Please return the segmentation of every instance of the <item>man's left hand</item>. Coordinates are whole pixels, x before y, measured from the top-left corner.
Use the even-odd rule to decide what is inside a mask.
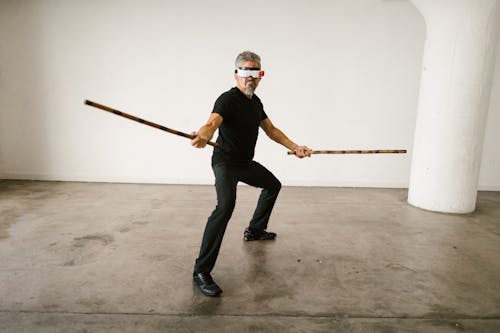
[[[306,146],[297,146],[293,151],[298,158],[311,157],[311,154],[312,150]]]

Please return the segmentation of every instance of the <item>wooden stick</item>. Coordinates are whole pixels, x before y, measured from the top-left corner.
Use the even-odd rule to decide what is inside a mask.
[[[175,130],[166,127],[146,120],[142,119],[126,113],[112,108],[95,102],[89,100],[85,100],[85,104],[114,114],[146,125],[165,131],[169,133],[191,139],[195,139],[195,136],[190,134],[185,133]],[[210,141],[207,144],[217,148],[218,144]]]
[[[314,150],[310,153],[313,154],[404,154],[408,151],[406,150]],[[289,151],[288,150],[288,155],[295,155],[295,152]]]

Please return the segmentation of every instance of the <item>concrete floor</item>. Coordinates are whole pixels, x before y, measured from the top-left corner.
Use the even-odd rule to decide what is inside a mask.
[[[428,212],[410,206],[405,202],[407,191],[402,189],[327,188],[284,187],[278,200],[269,229],[278,233],[278,240],[271,242],[242,242],[242,233],[250,218],[259,194],[257,188],[239,187],[237,206],[228,228],[213,276],[224,291],[223,296],[215,299],[202,296],[192,284],[191,274],[205,222],[215,203],[213,186],[148,185],[56,182],[0,181],[0,332],[359,332],[500,332],[500,192],[479,192],[477,213],[467,215],[453,215]]]

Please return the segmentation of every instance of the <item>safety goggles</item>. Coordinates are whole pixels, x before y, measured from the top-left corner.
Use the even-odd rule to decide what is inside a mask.
[[[250,67],[240,67],[236,69],[235,68],[235,72],[239,77],[244,78],[252,77],[258,79],[262,78],[264,75],[264,70],[263,72],[260,68]]]

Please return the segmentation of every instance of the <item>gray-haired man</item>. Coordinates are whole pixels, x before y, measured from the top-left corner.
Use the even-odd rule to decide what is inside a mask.
[[[275,127],[264,111],[263,105],[258,97],[254,93],[264,74],[261,68],[261,58],[256,54],[246,50],[238,55],[235,62],[236,67],[234,77],[236,81],[236,86],[223,94],[216,100],[213,111],[206,124],[195,133],[196,137],[192,141],[192,145],[197,148],[204,148],[215,132],[219,128],[219,134],[217,139],[218,147],[214,149],[212,157],[212,166],[215,177],[215,185],[217,196],[217,205],[208,219],[203,237],[199,255],[195,263],[193,277],[194,281],[204,295],[211,296],[218,296],[222,291],[213,280],[210,274],[215,264],[226,228],[235,206],[237,183],[241,181],[249,185],[263,189],[259,198],[253,217],[244,233],[244,241],[263,240],[273,240],[277,234],[266,231],[270,215],[281,187],[279,180],[266,168],[253,160],[259,127],[273,140],[294,152],[297,157],[302,158],[310,155],[311,150],[305,146],[300,146],[291,141],[281,130]]]

